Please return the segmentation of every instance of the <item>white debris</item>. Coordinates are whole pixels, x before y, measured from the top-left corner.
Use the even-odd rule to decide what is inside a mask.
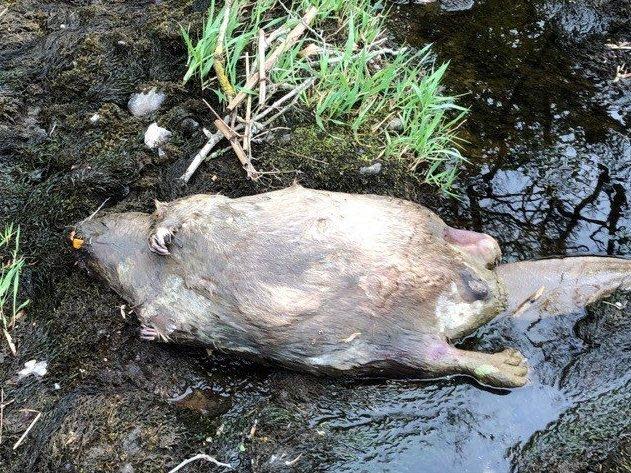
[[[164,93],[157,91],[155,87],[146,92],[136,93],[132,94],[128,102],[128,110],[135,116],[144,116],[158,109],[161,105],[166,97]]]
[[[18,372],[18,380],[31,375],[35,375],[39,377],[43,377],[47,372],[47,361],[42,361],[30,360],[25,363],[25,368]]]
[[[56,390],[60,390],[61,388],[60,384],[58,383],[54,383],[54,389]]]
[[[168,130],[159,126],[154,121],[147,129],[145,133],[144,140],[145,143],[148,148],[153,149],[157,148],[167,142],[171,138],[172,133]]]
[[[96,113],[94,113],[89,119],[92,124],[96,124],[100,119],[100,114]]]
[[[380,173],[382,169],[382,165],[380,162],[376,162],[370,166],[361,167],[359,171],[360,174],[365,175],[375,175]]]

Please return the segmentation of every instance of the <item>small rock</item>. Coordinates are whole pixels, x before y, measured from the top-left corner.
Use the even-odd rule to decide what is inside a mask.
[[[94,113],[89,119],[92,124],[96,124],[101,119],[100,114],[96,113]]]
[[[43,178],[43,170],[41,169],[37,169],[28,173],[28,178],[33,182],[38,183],[36,182],[41,182]]]
[[[18,379],[21,379],[31,375],[42,377],[47,373],[47,361],[42,361],[30,360],[25,363],[25,368],[18,372]]]
[[[388,130],[397,131],[402,131],[403,129],[403,123],[400,117],[395,117],[386,126]]]
[[[60,384],[58,383],[54,383],[54,389],[56,390],[60,390],[61,388]]]
[[[380,173],[382,169],[382,165],[379,161],[369,166],[361,167],[359,171],[360,174],[365,175],[375,175]]]
[[[164,144],[170,139],[172,133],[168,130],[159,126],[154,121],[148,128],[145,133],[144,140],[146,146],[151,149],[155,149]]]
[[[197,121],[189,117],[182,120],[182,121],[180,125],[183,133],[187,135],[192,135],[199,129],[200,125]]]
[[[471,9],[474,5],[474,0],[440,0],[440,6],[443,11],[451,11],[449,12],[458,11],[463,11]]]
[[[127,464],[124,464],[120,471],[122,472],[120,473],[134,473],[134,467],[129,463],[125,463]]]
[[[165,99],[165,94],[157,91],[155,87],[152,87],[149,91],[132,94],[128,102],[128,110],[135,116],[143,116],[153,112],[159,108]]]

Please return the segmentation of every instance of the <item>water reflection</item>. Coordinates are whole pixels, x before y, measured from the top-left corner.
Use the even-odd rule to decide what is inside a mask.
[[[479,176],[470,178],[462,192],[466,197],[465,202],[450,209],[465,227],[470,220],[474,227],[492,234],[501,239],[504,252],[512,258],[523,259],[539,256],[587,253],[623,255],[628,253],[630,210],[626,200],[631,180],[631,158],[629,138],[613,131],[604,142],[593,144],[586,143],[582,132],[576,130],[560,136],[559,142],[548,148],[531,147],[521,150],[517,148],[502,152],[490,152]]]

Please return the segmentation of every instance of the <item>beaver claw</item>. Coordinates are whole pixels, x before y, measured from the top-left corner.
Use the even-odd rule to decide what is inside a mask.
[[[153,341],[158,340],[160,337],[160,333],[154,328],[146,325],[142,325],[140,331],[140,337],[142,340]]]
[[[158,254],[166,256],[166,255],[170,255],[170,251],[168,250],[167,245],[171,242],[174,232],[164,227],[159,227],[149,236],[149,246],[151,251]]]

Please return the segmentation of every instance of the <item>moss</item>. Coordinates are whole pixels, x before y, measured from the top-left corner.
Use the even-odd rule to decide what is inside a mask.
[[[274,185],[280,187],[288,185],[295,179],[308,187],[347,192],[377,193],[415,200],[419,200],[425,187],[421,185],[417,177],[410,171],[404,160],[383,162],[382,171],[376,175],[362,175],[359,168],[378,162],[381,149],[377,140],[369,140],[358,146],[349,131],[339,127],[332,132],[325,133],[315,125],[297,127],[293,132],[273,142],[263,150],[258,160],[260,170],[281,173],[274,177]]]

